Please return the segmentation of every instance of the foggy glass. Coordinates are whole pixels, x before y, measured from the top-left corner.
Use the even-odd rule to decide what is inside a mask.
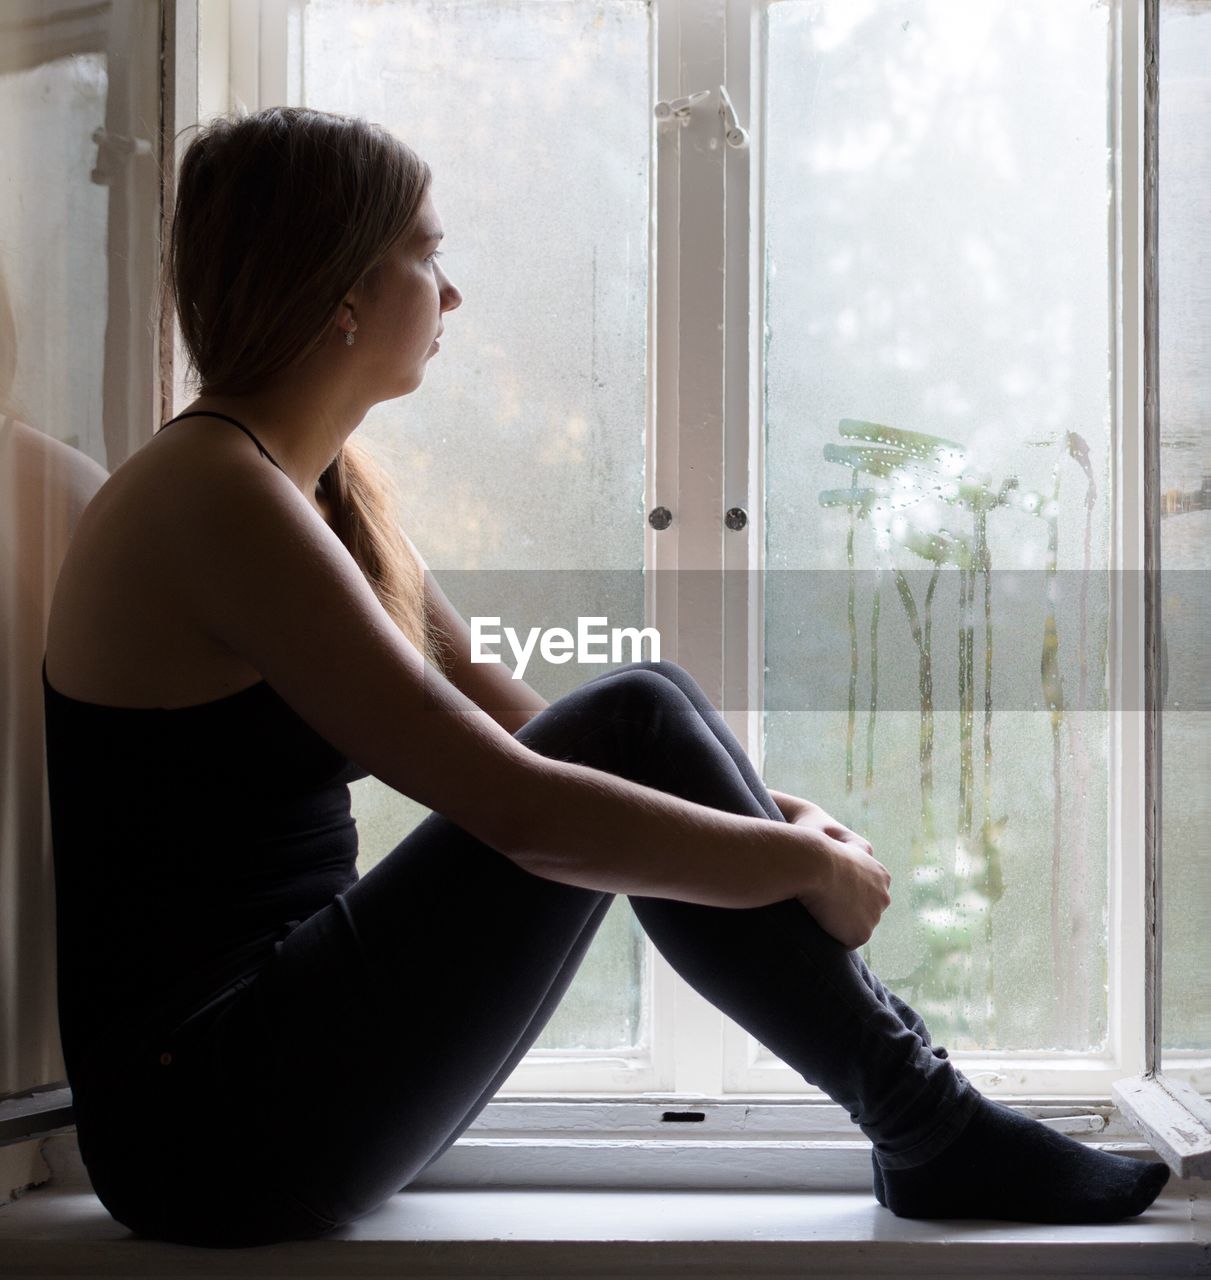
[[[155,344],[149,318],[157,256],[160,176],[156,167],[161,75],[157,0],[79,7],[70,13],[37,0],[6,0],[0,25],[0,117],[5,123],[0,180],[0,725],[0,973],[0,1024],[13,1034],[0,1035],[0,1097],[65,1078],[57,1015],[53,857],[46,785],[41,663],[55,583],[80,515],[111,473],[152,432],[156,408]]]
[[[455,572],[448,587],[441,570],[642,569],[648,289],[649,7],[643,0],[569,3],[414,0],[310,0],[302,12],[303,104],[376,120],[409,144],[434,170],[433,201],[445,233],[440,264],[463,295],[462,305],[445,315],[441,350],[428,364],[422,389],[372,409],[358,433],[398,483],[404,525],[463,617],[477,611]],[[576,979],[535,1049],[633,1046],[641,1035],[644,938],[624,897],[613,904]],[[351,786],[364,872],[389,852],[428,811],[370,777]],[[530,681],[549,701],[567,689]]]
[[[797,672],[801,699],[766,699],[765,779],[774,787],[807,796],[868,839],[893,876],[892,904],[863,955],[883,980],[921,1012],[939,1039],[959,1051],[1091,1052],[1104,1047],[1107,1025],[1107,710],[1105,648],[1109,611],[1111,360],[1109,9],[1083,0],[775,0],[767,14],[765,253],[766,558],[786,606],[766,636],[766,688]],[[996,575],[1013,570],[1013,600]]]

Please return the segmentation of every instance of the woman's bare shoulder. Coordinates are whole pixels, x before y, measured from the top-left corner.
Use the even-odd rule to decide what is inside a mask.
[[[223,468],[209,463],[203,478],[214,485],[214,496],[195,485],[182,500],[181,521],[189,532],[179,545],[181,571],[177,584],[182,607],[211,638],[250,663],[293,710],[344,755],[387,784],[447,817],[496,848],[509,846],[535,790],[546,781],[537,772],[536,758],[450,682],[432,675],[419,652],[387,611],[345,545],[317,515],[286,475],[274,468]]]
[[[83,700],[122,706],[182,706],[221,697],[256,680],[260,675],[248,662],[215,643],[181,607],[181,567],[198,559],[197,541],[206,539],[205,525],[188,515],[198,507],[184,499],[200,485],[208,485],[220,504],[223,473],[250,464],[225,442],[200,441],[186,435],[183,423],[181,435],[171,440],[157,436],[132,454],[108,476],[81,513],[58,576],[48,622],[46,646],[48,678],[58,691]]]

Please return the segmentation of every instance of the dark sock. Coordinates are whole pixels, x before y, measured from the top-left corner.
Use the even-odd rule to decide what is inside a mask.
[[[1171,1175],[1167,1164],[1098,1151],[984,1096],[955,1142],[927,1162],[914,1168],[881,1170],[886,1204],[897,1216],[911,1218],[973,1218],[1052,1223],[1101,1223],[1138,1215],[1153,1202]]]
[[[875,1151],[872,1145],[873,1186],[875,1197],[882,1206],[887,1207],[887,1202],[884,1185],[882,1170]]]

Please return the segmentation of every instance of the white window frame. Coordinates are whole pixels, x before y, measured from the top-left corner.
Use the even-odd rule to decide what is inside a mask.
[[[652,122],[652,242],[650,258],[647,507],[669,506],[675,519],[665,531],[646,526],[647,622],[660,628],[663,654],[692,671],[744,744],[759,744],[762,641],[762,369],[763,152],[759,44],[767,0],[652,0],[654,104],[707,90],[681,124]],[[1117,492],[1112,583],[1141,585],[1134,598],[1115,598],[1110,652],[1115,708],[1139,707],[1145,686],[1152,695],[1148,715],[1121,710],[1111,714],[1110,1051],[1103,1057],[1042,1058],[1026,1055],[956,1055],[956,1060],[981,1089],[1070,1133],[1121,1143],[1136,1129],[1182,1175],[1211,1171],[1211,1059],[1188,1057],[1159,1072],[1159,775],[1157,575],[1136,573],[1151,563],[1159,520],[1156,398],[1155,183],[1144,183],[1146,165],[1155,175],[1158,0],[1106,0],[1111,10],[1115,157],[1111,225],[1115,306],[1114,488]],[[650,1057],[530,1054],[425,1183],[434,1185],[506,1178],[513,1185],[550,1181],[553,1150],[566,1185],[869,1187],[869,1150],[842,1109],[786,1067],[754,1067],[755,1041],[695,992],[650,947],[648,992],[658,1034]],[[176,76],[167,82],[174,129],[217,112],[300,100],[299,0],[163,0],[174,13]],[[720,86],[725,87],[749,142],[745,149],[726,145]],[[181,404],[179,335],[165,345],[164,384]],[[744,529],[729,530],[722,517],[733,506],[748,512]],[[576,1093],[566,1090],[569,1066],[575,1067]]]
[[[1138,129],[1131,121],[1132,142],[1138,149],[1139,181],[1131,184],[1136,211],[1131,230],[1138,265],[1131,283],[1133,303],[1139,306],[1138,341],[1132,352],[1132,389],[1138,377],[1139,392],[1131,402],[1140,427],[1132,436],[1140,441],[1138,501],[1126,502],[1137,528],[1130,529],[1142,574],[1128,575],[1141,584],[1142,606],[1134,615],[1142,620],[1142,663],[1131,664],[1142,673],[1144,698],[1118,706],[1143,706],[1142,782],[1136,794],[1143,799],[1143,905],[1142,1024],[1136,1028],[1143,1069],[1111,1085],[1119,1108],[1181,1177],[1211,1177],[1211,1104],[1204,1095],[1208,1088],[1205,1058],[1199,1071],[1190,1054],[1171,1055],[1167,1072],[1161,1062],[1162,928],[1162,758],[1160,494],[1159,266],[1158,235],[1160,0],[1125,0],[1135,26]]]

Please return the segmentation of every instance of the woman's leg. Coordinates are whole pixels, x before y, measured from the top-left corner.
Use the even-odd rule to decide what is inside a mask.
[[[357,1217],[409,1182],[473,1117],[473,1107],[521,1060],[570,982],[612,895],[536,877],[434,813],[346,894],[295,929],[253,988],[256,1017],[241,1024],[270,1062],[263,1115],[286,1145],[294,1193],[314,1211],[336,1222]],[[979,1096],[947,1061],[935,1057],[865,977],[863,966],[791,899],[750,911],[632,895],[630,902],[656,945],[691,983],[808,1080],[839,1100],[893,1162],[918,1163],[955,1136]],[[769,817],[735,761],[685,694],[668,679],[640,666],[585,683],[535,716],[516,736],[544,755],[577,760],[731,812]],[[340,1082],[340,1094],[315,1096],[325,1080]]]
[[[957,1070],[972,1106],[956,1136],[939,1146],[936,1142],[920,1143],[911,1154],[889,1155],[877,1139],[871,1139],[877,1199],[899,1215],[913,1218],[972,1217],[1047,1222],[1110,1222],[1141,1213],[1154,1200],[1171,1176],[1167,1164],[1099,1152],[979,1094]],[[674,664],[653,664],[674,682],[727,749],[752,791],[772,818],[777,811],[750,763],[710,702],[689,675]],[[854,951],[847,953],[860,977],[881,1005],[889,1008],[937,1059],[946,1059],[946,1048],[932,1045],[923,1020],[908,1004],[884,987]],[[664,954],[672,960],[672,948],[661,938],[654,912],[680,904],[632,898],[640,918]],[[756,1030],[746,1014],[732,1016],[793,1066],[796,1061]],[[699,989],[721,1009],[717,984],[709,981]],[[823,1086],[838,1101],[845,1095]],[[673,962],[687,979],[688,968]],[[885,1186],[880,1162],[888,1168]],[[932,1146],[928,1159],[917,1158]],[[654,904],[640,910],[640,901]]]
[[[649,669],[672,681],[688,698],[701,718],[732,758],[751,793],[772,820],[786,821],[739,741],[694,678],[678,664],[666,661],[635,662],[619,670]],[[932,1045],[930,1033],[921,1015],[901,998],[884,986],[856,952],[851,952],[855,965],[872,991],[899,1015],[906,1026],[918,1034],[936,1056],[944,1058],[948,1055],[946,1047]],[[589,683],[610,678],[620,671],[612,671],[593,678]]]
[[[677,663],[659,660],[632,664],[622,670],[644,668],[654,671],[675,683],[689,699],[704,721],[731,756],[754,797],[772,820],[785,821],[746,752],[696,680]],[[857,953],[853,952],[855,966],[875,994],[897,1013],[906,1026],[917,1034],[936,1056],[943,1058],[949,1056],[946,1048],[932,1043],[931,1035],[921,1015],[900,997],[882,984]],[[886,1207],[882,1172],[875,1149],[872,1144],[871,1155],[874,1195]],[[619,672],[612,671],[593,678],[589,683],[609,678]]]
[[[786,821],[747,754],[718,711],[692,676],[676,663],[658,660],[631,664],[630,669],[643,667],[654,671],[675,683],[689,699],[704,721],[731,756],[754,797],[773,821]],[[931,1035],[921,1015],[901,998],[882,984],[857,953],[853,952],[856,968],[878,998],[885,1001],[900,1017],[906,1026],[917,1034],[936,1056],[943,1058],[948,1056],[946,1047],[932,1044]],[[883,1184],[883,1176],[876,1151],[872,1144],[871,1155],[873,1191],[880,1204],[887,1205]],[[593,677],[594,681],[608,678],[619,673],[615,671]]]
[[[919,1158],[930,1144],[918,1144],[911,1163],[904,1154],[887,1156],[889,1187],[885,1190],[878,1142],[872,1144],[875,1192],[880,1202],[907,1217],[988,1217],[1053,1222],[1112,1221],[1144,1211],[1170,1177],[1168,1167],[1160,1162],[1145,1162],[1094,1150],[982,1096],[956,1071],[974,1104],[958,1135],[924,1159]],[[741,747],[696,682],[676,663],[634,663],[623,673],[646,668],[672,681],[727,752],[755,800],[770,818],[781,821],[781,815]],[[923,1018],[903,1000],[884,986],[854,951],[846,956],[875,999],[894,1014],[936,1059],[947,1059],[946,1048],[933,1045]],[[631,902],[659,949],[671,958],[671,947],[656,929],[652,917],[633,896]],[[716,987],[710,980],[698,989],[719,1006]],[[753,1030],[747,1009],[735,1019]],[[688,905],[661,901],[659,907],[677,908]],[[603,682],[621,673],[612,671],[595,679]]]
[[[593,677],[581,686],[592,685],[639,670],[648,670],[669,680],[685,694],[707,726],[731,757],[751,794],[772,820],[781,821],[785,819],[740,743],[695,679],[677,663],[656,660],[635,662]],[[939,1058],[947,1057],[946,1047],[932,1045],[930,1032],[921,1016],[896,994],[885,987],[855,952],[853,956],[863,979],[879,999],[887,1003]],[[520,1037],[523,1046],[532,1044],[549,1021],[587,950],[587,942],[585,947],[571,949],[564,967],[570,972],[558,976],[535,1014],[533,1025]],[[423,1172],[448,1150],[475,1119],[512,1073],[526,1050],[511,1056],[469,1109],[461,1124],[433,1154],[419,1172]],[[878,1201],[886,1206],[882,1188],[882,1172],[872,1145],[873,1188]],[[587,931],[591,939],[600,922],[600,917],[592,916]]]
[[[178,1096],[177,1118],[187,1127],[195,1104],[214,1095],[215,1138],[195,1126],[188,1143],[171,1146],[175,1162],[165,1177],[186,1179],[183,1162],[209,1163],[167,1230],[198,1243],[204,1232],[222,1243],[224,1143],[250,1129],[263,1137],[262,1183],[306,1206],[311,1221],[341,1223],[363,1215],[409,1182],[462,1125],[495,1079],[523,1057],[566,988],[612,896],[532,875],[438,814],[432,814],[371,872],[297,927],[196,1049],[206,1066]],[[906,1171],[946,1149],[984,1099],[888,1006],[845,950],[793,898],[756,909],[723,908],[632,895],[633,909],[659,949],[691,984],[807,1079],[845,1106],[889,1165]],[[768,817],[734,760],[682,690],[652,671],[639,669],[590,682],[545,708],[516,735],[542,754],[585,763],[729,811]],[[218,1130],[219,1111],[230,1111],[229,1129]]]

